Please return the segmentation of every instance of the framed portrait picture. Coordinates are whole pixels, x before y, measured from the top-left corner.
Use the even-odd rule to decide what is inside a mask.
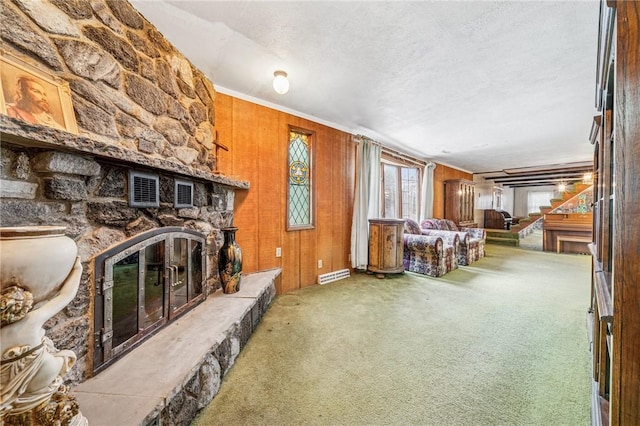
[[[4,51],[0,51],[0,113],[26,122],[55,128],[76,134],[78,131],[72,104],[70,91],[68,83],[61,79],[23,61]]]

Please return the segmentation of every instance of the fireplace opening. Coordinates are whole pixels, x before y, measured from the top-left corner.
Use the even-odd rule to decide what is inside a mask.
[[[204,282],[206,267],[205,235],[195,231],[176,227],[156,229],[139,235],[116,246],[97,256],[95,262],[96,280],[94,354],[94,373],[99,372],[152,334],[201,302],[206,297]]]

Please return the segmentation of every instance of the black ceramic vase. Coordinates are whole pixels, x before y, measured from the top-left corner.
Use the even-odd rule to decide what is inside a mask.
[[[235,233],[238,227],[230,227],[221,229],[224,234],[224,243],[219,252],[219,271],[222,288],[224,293],[235,293],[240,290],[240,286],[242,266],[242,252],[235,240]]]

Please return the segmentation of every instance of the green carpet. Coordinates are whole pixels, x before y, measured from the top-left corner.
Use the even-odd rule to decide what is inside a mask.
[[[438,279],[410,273],[380,279],[364,274],[354,274],[351,278],[278,296],[222,384],[219,393],[194,421],[193,425],[407,425],[590,425],[590,371],[586,320],[590,291],[590,257],[563,255],[488,245],[486,257],[468,267],[461,267]]]

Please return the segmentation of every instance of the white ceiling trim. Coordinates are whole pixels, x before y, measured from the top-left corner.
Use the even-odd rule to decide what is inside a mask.
[[[239,92],[238,91],[214,84],[215,91],[220,93],[249,102],[279,111],[289,114],[348,133],[354,136],[361,135],[371,139],[378,143],[385,145],[403,154],[421,161],[432,161],[431,159],[419,157],[407,152],[401,148],[397,148],[394,144],[384,140],[374,132],[369,129],[357,128],[349,128],[334,122],[329,121],[285,106]],[[449,167],[458,168],[441,162],[437,162]],[[466,172],[473,173],[466,170],[459,169]]]
[[[318,117],[275,103],[239,92],[238,91],[214,84],[214,87],[217,92],[269,108],[289,114],[333,128],[350,134],[355,135],[353,129],[348,128],[337,123],[322,119]]]

